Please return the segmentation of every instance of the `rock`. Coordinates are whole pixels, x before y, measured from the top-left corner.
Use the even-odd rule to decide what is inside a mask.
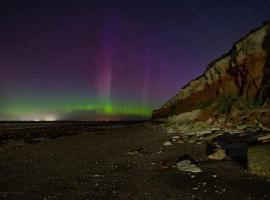
[[[270,142],[270,134],[266,134],[268,135],[262,135],[257,137],[258,141],[263,142],[261,143],[265,143]]]
[[[171,146],[172,144],[172,142],[171,141],[167,141],[163,143],[163,146]]]
[[[249,148],[248,151],[247,155],[248,165],[249,172],[253,174],[261,176],[270,177],[270,153],[269,155],[270,149],[270,144],[266,144],[262,145],[257,145]]]
[[[213,178],[217,178],[217,175],[215,174],[212,175]]]
[[[180,136],[173,136],[171,139],[172,142],[177,142],[180,138]]]
[[[261,123],[259,123],[259,127],[264,131],[270,131],[270,128],[267,127]]]
[[[198,137],[211,134],[213,132],[210,130],[206,130],[208,131],[201,131],[196,133],[197,138]]]
[[[180,136],[173,136],[172,139],[178,140],[179,138],[180,140]]]
[[[170,134],[176,133],[176,130],[175,130],[171,128],[170,128],[166,131],[169,135]]]
[[[236,126],[237,129],[240,130],[246,130],[248,128],[253,128],[254,126],[254,124],[244,124]]]
[[[198,166],[194,164],[189,160],[184,160],[179,162],[178,163],[177,161],[176,166],[179,171],[185,172],[198,173],[202,172],[202,171]]]
[[[172,116],[168,118],[166,123],[170,126],[173,125],[181,126],[181,124],[186,124],[191,122],[198,117],[200,113],[200,109],[196,109],[194,110],[193,110],[189,112],[181,113],[182,114]]]
[[[222,129],[219,127],[212,127],[211,129],[211,133],[212,132],[220,131]]]
[[[129,151],[128,150],[128,155],[137,155],[141,153],[143,149],[144,148],[138,148],[140,149],[136,149]]]
[[[216,160],[221,160],[225,158],[226,156],[226,152],[222,149],[217,149],[216,152],[208,156],[209,159]]]
[[[183,134],[185,136],[195,136],[196,134],[196,132],[188,132]]]

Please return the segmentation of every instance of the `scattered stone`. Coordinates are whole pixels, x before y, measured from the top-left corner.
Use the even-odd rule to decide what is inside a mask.
[[[182,161],[181,161],[177,163],[176,164],[177,169],[180,171],[185,172],[199,173],[203,172],[202,171],[198,166],[194,164],[189,160],[184,160]]]
[[[211,132],[220,131],[222,129],[219,127],[212,127],[211,130]]]
[[[196,135],[197,137],[211,134],[213,132],[211,130],[208,130],[204,131],[200,131],[196,133]]]
[[[266,134],[268,135],[259,136],[257,137],[258,141],[263,142],[261,143],[265,143],[270,142],[270,134]]]
[[[212,176],[213,178],[217,178],[217,175],[213,174]]]
[[[196,134],[196,132],[188,132],[183,134],[185,135],[183,136],[195,136]]]
[[[144,148],[138,148],[140,149],[136,149],[129,151],[128,150],[128,155],[136,155],[141,154],[141,153],[143,149]]]
[[[172,139],[176,139],[176,140],[181,138],[179,137],[181,136],[173,136]]]
[[[176,133],[176,130],[175,130],[171,128],[170,128],[166,131],[169,135],[170,134]]]
[[[264,131],[270,131],[270,128],[267,127],[261,123],[259,123],[259,127]]]
[[[254,124],[244,124],[236,126],[237,129],[240,130],[244,130],[254,128]]]
[[[209,159],[216,160],[222,160],[226,157],[226,153],[222,148],[221,150],[220,148],[216,150],[216,152],[208,156]]]
[[[172,144],[172,142],[171,141],[167,141],[163,143],[163,146],[171,146]]]

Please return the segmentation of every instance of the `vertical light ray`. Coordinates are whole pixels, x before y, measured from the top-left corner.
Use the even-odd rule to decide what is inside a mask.
[[[142,106],[146,106],[147,102],[148,102],[149,92],[150,77],[151,73],[151,67],[149,54],[149,50],[147,48],[145,51],[143,67],[143,77],[142,94]]]
[[[99,63],[98,69],[97,80],[97,98],[108,103],[110,102],[111,95],[112,81],[113,60],[113,49],[114,31],[115,27],[113,18],[112,18],[104,24],[103,35],[102,33],[101,50],[101,59]]]

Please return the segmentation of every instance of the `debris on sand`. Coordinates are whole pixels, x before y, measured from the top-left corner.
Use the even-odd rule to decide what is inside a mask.
[[[137,155],[142,153],[143,149],[144,148],[138,148],[140,149],[136,149],[129,151],[128,150],[128,155]]]
[[[226,157],[226,153],[225,150],[224,150],[220,148],[218,148],[214,153],[209,155],[208,158],[214,160],[222,160]]]
[[[163,143],[163,146],[171,146],[172,144],[172,142],[171,141],[167,141]]]
[[[178,162],[176,163],[176,167],[179,171],[184,172],[199,173],[203,172],[202,171],[199,166],[196,165],[194,160],[187,155],[185,155],[180,157]]]
[[[191,162],[192,161],[186,160],[182,160],[184,161],[181,161],[177,163],[176,162],[176,166],[179,171],[186,172],[197,173],[201,173],[202,171],[199,167]]]

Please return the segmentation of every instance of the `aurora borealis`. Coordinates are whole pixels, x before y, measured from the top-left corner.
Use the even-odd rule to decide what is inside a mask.
[[[0,120],[108,120],[141,119],[149,118],[152,110],[158,107],[176,93],[183,85],[203,72],[209,62],[230,49],[231,44],[251,29],[258,26],[264,21],[270,19],[270,1],[264,0],[225,0],[221,1],[209,0],[133,0],[48,0],[44,1],[26,0],[1,0],[0,50]]]

